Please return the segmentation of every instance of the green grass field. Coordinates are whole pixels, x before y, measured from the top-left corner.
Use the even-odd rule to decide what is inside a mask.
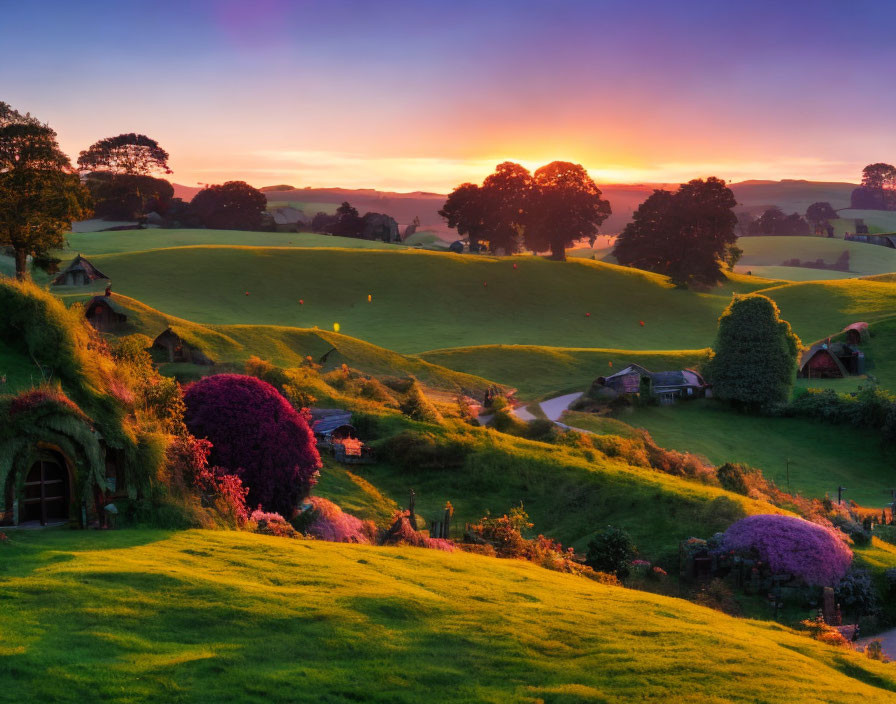
[[[896,272],[896,250],[866,243],[846,241],[838,238],[816,237],[740,237],[737,244],[745,251],[737,266],[738,271],[752,270],[754,275],[791,280],[817,280],[839,278],[847,276],[866,276]],[[826,270],[779,266],[782,262],[796,258],[802,261],[813,261],[820,259],[832,264],[844,251],[848,251],[850,256],[849,273]]]
[[[180,229],[147,229],[107,232],[71,233],[67,235],[67,248],[55,255],[63,259],[62,268],[78,253],[92,257],[99,254],[129,253],[157,249],[210,245],[226,246],[285,247],[307,248],[312,247],[333,247],[357,249],[399,249],[403,246],[388,243],[305,232],[253,232],[232,230]]]
[[[491,258],[406,250],[392,251],[333,249],[191,247],[95,256],[93,262],[112,278],[117,290],[175,316],[207,324],[266,324],[329,329],[338,322],[343,333],[404,353],[451,347],[501,343],[625,349],[694,349],[709,345],[715,335],[716,319],[735,291],[757,290],[775,282],[739,277],[708,293],[674,289],[660,276],[584,259],[561,263],[534,257]],[[881,291],[896,292],[896,285],[877,284]],[[813,311],[812,322],[824,319]]]
[[[191,531],[174,534],[147,531],[89,532],[13,532],[10,544],[0,546],[0,591],[7,608],[1,609],[0,702],[44,701],[185,702],[544,702],[556,704],[620,701],[730,702],[896,701],[896,670],[861,655],[826,646],[776,624],[733,618],[681,600],[597,584],[584,578],[558,574],[524,562],[410,548],[382,548],[299,541],[240,533]]]
[[[786,461],[790,458],[789,479],[791,489],[806,496],[820,498],[827,493],[836,496],[838,484],[848,488],[846,497],[866,506],[882,507],[890,500],[885,492],[893,482],[893,456],[882,449],[880,435],[873,430],[831,425],[804,418],[769,418],[736,413],[710,401],[695,401],[667,406],[641,408],[618,418],[631,426],[647,429],[660,446],[704,455],[716,466],[726,462],[742,462],[761,469],[764,474],[786,490],[788,486],[788,470]],[[585,413],[569,413],[563,418],[570,426],[607,433],[602,420]]]

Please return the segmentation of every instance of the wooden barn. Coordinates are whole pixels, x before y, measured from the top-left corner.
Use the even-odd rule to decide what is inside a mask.
[[[864,322],[857,322],[848,326],[842,331],[845,335],[847,344],[852,345],[859,345],[868,341],[870,336],[868,323]]]
[[[858,370],[864,367],[864,355],[861,356],[861,365],[859,361],[861,353],[854,351],[847,345],[840,343],[829,344],[825,342],[814,345],[804,353],[800,361],[798,376],[802,378],[843,378],[856,373],[862,373]]]
[[[640,392],[642,378],[650,378],[651,373],[645,368],[636,364],[630,364],[618,372],[606,377],[599,377],[595,384],[606,387],[620,394],[636,394]]]
[[[166,351],[169,362],[177,362],[204,365],[211,365],[215,363],[202,350],[186,341],[173,328],[169,327],[154,339],[151,349]]]
[[[74,260],[61,272],[52,280],[52,285],[56,286],[60,285],[71,286],[86,286],[99,279],[108,279],[108,277],[100,271],[87,259],[78,254]]]
[[[113,332],[122,327],[127,322],[127,316],[123,308],[113,301],[111,295],[93,297],[85,309],[85,316],[89,323],[99,332]]]

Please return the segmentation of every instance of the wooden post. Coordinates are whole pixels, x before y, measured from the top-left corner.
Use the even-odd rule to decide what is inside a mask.
[[[444,515],[443,530],[443,535],[439,536],[445,539],[449,539],[450,527],[451,513],[450,509],[446,507]]]
[[[409,493],[409,522],[412,529],[416,531],[415,504],[415,498],[416,494],[412,488]]]

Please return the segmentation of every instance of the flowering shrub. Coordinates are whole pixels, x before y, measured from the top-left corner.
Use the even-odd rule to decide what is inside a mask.
[[[269,384],[256,378],[232,374],[224,374],[207,377],[187,387],[184,398],[187,407],[185,422],[192,435],[210,440],[212,444],[210,462],[237,474],[249,490],[249,503],[290,516],[315,483],[321,464],[314,437],[304,416],[294,409],[284,397]]]
[[[23,393],[15,397],[10,404],[9,411],[10,416],[33,411],[45,406],[54,406],[67,411],[81,419],[87,421],[86,417],[77,405],[68,398],[61,390],[48,388],[36,388]]]
[[[376,528],[372,521],[363,521],[352,515],[343,512],[338,505],[326,499],[319,497],[311,497],[310,501],[313,506],[305,532],[312,536],[325,541],[371,544],[375,542],[376,536]]]
[[[800,622],[801,626],[806,629],[811,637],[827,644],[850,648],[850,644],[837,628],[828,625],[824,620],[823,616],[820,614],[814,619],[808,619]]]
[[[279,513],[271,512],[266,512],[259,508],[251,513],[249,520],[256,525],[254,532],[269,535],[280,537],[288,537],[293,538],[299,536],[296,531]]]
[[[767,564],[774,573],[789,573],[811,585],[831,586],[845,575],[852,561],[852,553],[834,531],[796,517],[776,515],[754,515],[743,519],[732,525],[723,536],[723,549],[738,552],[751,553]]]
[[[429,538],[414,530],[411,526],[407,512],[400,512],[396,516],[393,524],[384,537],[382,544],[387,545],[406,545],[436,549],[452,552],[455,548],[453,543],[447,540]]]

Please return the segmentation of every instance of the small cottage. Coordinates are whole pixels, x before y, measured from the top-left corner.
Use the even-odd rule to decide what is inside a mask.
[[[80,286],[86,286],[99,279],[108,279],[108,277],[97,269],[94,265],[85,258],[78,254],[76,258],[60,273],[53,280],[51,285]]]
[[[297,232],[304,226],[309,225],[309,220],[302,210],[289,206],[268,210],[273,222],[275,231],[280,232]]]
[[[215,362],[207,356],[200,348],[184,340],[182,336],[172,328],[169,327],[154,339],[152,349],[167,352],[168,362],[177,362],[204,365],[211,365]]]
[[[127,316],[123,308],[113,301],[112,296],[107,294],[103,296],[97,296],[91,299],[85,309],[85,316],[89,323],[99,332],[112,332],[121,328],[127,322]]]
[[[697,371],[690,369],[674,371],[652,372],[641,366],[633,363],[612,375],[598,378],[594,383],[592,392],[594,396],[594,388],[604,387],[620,395],[647,393],[659,399],[661,403],[671,403],[679,399],[705,397],[708,392],[709,386]]]

